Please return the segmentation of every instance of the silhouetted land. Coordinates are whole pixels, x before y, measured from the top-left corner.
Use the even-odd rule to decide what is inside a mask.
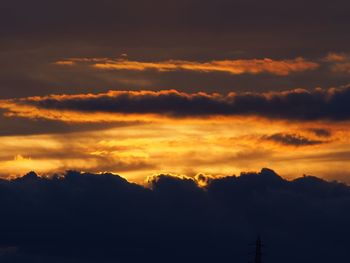
[[[304,177],[291,181],[284,180],[271,170],[265,168],[259,173],[249,173],[236,177],[229,177],[218,179],[207,179],[207,187],[199,188],[194,180],[177,178],[163,175],[154,178],[149,188],[130,183],[121,177],[109,174],[99,175],[70,172],[60,178],[43,179],[32,173],[12,181],[0,180],[0,202],[1,206],[0,229],[0,262],[248,262],[252,248],[247,245],[256,239],[257,233],[261,233],[264,239],[264,262],[274,263],[315,262],[346,262],[350,241],[350,187],[336,182],[327,182],[314,177]]]

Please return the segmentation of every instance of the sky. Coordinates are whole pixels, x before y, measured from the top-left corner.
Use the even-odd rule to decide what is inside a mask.
[[[349,182],[347,171],[350,153],[348,135],[350,88],[350,64],[348,2],[290,1],[195,1],[83,1],[3,1],[1,8],[0,45],[0,120],[0,176],[6,178],[20,176],[34,169],[38,174],[62,173],[69,169],[97,173],[110,172],[121,175],[135,182],[143,182],[149,176],[161,173],[179,174],[193,176],[199,173],[214,175],[232,175],[244,171],[257,171],[262,167],[271,167],[290,179],[306,174]]]
[[[5,263],[24,262],[35,263],[138,262],[248,262],[255,247],[248,246],[260,235],[264,243],[263,262],[321,262],[345,262],[348,257],[350,208],[350,34],[349,1],[253,0],[49,0],[2,0],[0,6],[0,205],[0,261]]]

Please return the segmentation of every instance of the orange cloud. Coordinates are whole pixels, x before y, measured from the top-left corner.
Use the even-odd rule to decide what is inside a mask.
[[[347,63],[336,63],[336,64],[332,66],[332,71],[337,72],[343,73],[350,74],[350,62],[345,62]]]
[[[68,66],[72,66],[76,64],[77,63],[71,60],[62,60],[54,62],[55,65]]]
[[[349,74],[350,72],[350,55],[345,53],[330,53],[322,60],[329,63],[329,66],[332,72],[337,73]]]
[[[235,75],[244,74],[257,74],[266,73],[283,76],[296,72],[300,72],[309,70],[313,70],[319,67],[318,63],[306,60],[300,57],[299,58],[283,60],[274,60],[269,58],[259,59],[217,60],[207,62],[203,62],[180,60],[171,60],[155,62],[151,62],[133,61],[124,59],[88,58],[74,58],[69,60],[57,61],[56,64],[63,65],[69,61],[73,63],[87,63],[96,69],[107,70],[121,70],[140,71],[153,70],[161,72],[170,71],[177,71],[181,70],[188,71],[193,71],[206,73],[213,72],[224,72]]]
[[[348,57],[346,54],[342,53],[336,53],[332,52],[328,54],[324,59],[325,61],[330,62],[339,62],[346,61]]]

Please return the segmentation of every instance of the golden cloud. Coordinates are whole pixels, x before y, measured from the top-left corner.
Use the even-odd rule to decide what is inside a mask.
[[[319,67],[318,63],[299,57],[294,59],[278,60],[274,60],[269,58],[259,59],[248,59],[226,60],[214,60],[206,62],[179,60],[172,60],[153,62],[134,61],[125,59],[90,58],[75,58],[54,62],[58,65],[72,65],[69,63],[87,63],[94,68],[102,70],[121,70],[140,71],[153,70],[161,72],[172,71],[191,71],[207,73],[214,72],[223,72],[235,75],[244,74],[256,74],[267,73],[276,75],[285,76],[295,72],[300,72],[309,70],[313,70]]]

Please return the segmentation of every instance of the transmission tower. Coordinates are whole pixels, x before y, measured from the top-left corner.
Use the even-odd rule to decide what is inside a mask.
[[[255,256],[254,263],[262,263],[262,244],[260,236],[258,236],[256,241],[255,248]]]

